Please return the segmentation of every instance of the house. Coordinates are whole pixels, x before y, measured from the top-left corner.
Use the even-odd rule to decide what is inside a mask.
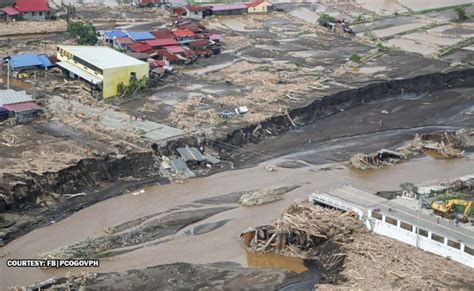
[[[145,43],[139,42],[137,43],[135,43],[128,45],[128,47],[132,52],[143,53],[147,53],[152,51],[152,47]]]
[[[104,41],[108,43],[112,43],[114,39],[119,38],[128,37],[128,36],[124,31],[118,30],[111,30],[113,31],[108,31],[104,33],[103,37]]]
[[[179,60],[179,58],[177,56],[165,49],[159,49],[154,52],[155,53],[150,54],[150,58],[151,57],[156,60],[162,60],[168,65],[173,63],[177,63]]]
[[[18,54],[9,56],[4,59],[8,64],[11,71],[15,71],[18,72],[29,69],[48,69],[54,66],[50,60],[47,55],[41,54]]]
[[[136,7],[144,8],[145,7],[159,7],[163,5],[165,5],[170,2],[166,0],[137,0],[132,2]]]
[[[5,116],[6,112],[9,113],[7,117],[15,117],[18,122],[28,122],[43,112],[43,109],[34,102],[33,98],[24,91],[4,90],[0,90],[0,114],[2,111],[2,119],[6,119]]]
[[[157,39],[175,39],[175,36],[171,31],[167,30],[160,30],[156,31],[151,31],[150,33]]]
[[[102,46],[84,46],[58,45],[57,50],[58,65],[68,76],[81,79],[90,84],[91,88],[101,92],[103,98],[109,98],[118,94],[120,85],[128,85],[132,79],[141,79],[148,76],[149,70],[148,64],[108,47]]]
[[[149,46],[154,49],[161,48],[168,46],[174,46],[178,45],[178,42],[173,38],[170,38],[166,39],[158,39],[145,41],[145,43]]]
[[[127,32],[127,36],[133,40],[137,42],[138,41],[143,41],[148,40],[155,39],[155,38],[151,33],[146,31],[141,31],[143,32]]]
[[[40,21],[48,19],[50,16],[50,8],[48,0],[16,0],[11,6],[7,7],[1,9],[6,16],[7,20],[19,20]]]
[[[194,32],[188,29],[176,29],[173,33],[179,42],[192,40],[194,38],[195,34]]]
[[[120,37],[118,38],[114,38],[112,42],[114,48],[124,51],[128,50],[128,45],[131,45],[135,43],[135,41],[134,41],[128,37]]]
[[[186,5],[185,7],[184,5],[185,13],[184,17],[195,19],[202,19],[206,17],[211,15],[211,11],[210,7],[202,6],[190,5]]]
[[[223,15],[228,15],[243,14],[247,13],[248,9],[246,5],[244,4],[239,3],[237,4],[216,5],[212,5],[212,6],[211,10],[213,15],[218,15],[216,16]]]
[[[274,5],[271,3],[265,0],[255,0],[251,2],[246,4],[246,5],[248,9],[248,13],[265,13],[273,10]]]

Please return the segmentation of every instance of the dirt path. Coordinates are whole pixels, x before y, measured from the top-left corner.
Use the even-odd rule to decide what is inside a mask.
[[[450,160],[435,160],[428,158],[419,159],[377,171],[360,172],[345,168],[329,170],[317,170],[322,166],[308,166],[294,169],[280,168],[275,172],[269,172],[264,168],[269,165],[273,166],[281,160],[272,160],[253,168],[226,172],[207,177],[189,180],[184,184],[173,184],[146,188],[144,193],[132,195],[125,195],[104,201],[83,210],[59,222],[32,232],[14,241],[0,249],[0,288],[4,290],[7,286],[33,283],[37,280],[43,280],[53,276],[64,276],[67,272],[80,273],[82,269],[43,270],[32,268],[19,270],[5,267],[5,260],[12,258],[33,258],[42,253],[92,237],[103,235],[106,228],[145,216],[154,214],[178,206],[187,209],[196,200],[214,197],[238,191],[244,191],[280,185],[288,185],[301,184],[301,187],[285,195],[283,200],[257,207],[240,207],[220,213],[181,229],[170,241],[145,247],[101,261],[100,268],[87,270],[97,272],[118,271],[176,262],[205,263],[231,261],[247,266],[246,256],[238,241],[239,233],[250,226],[271,223],[288,203],[296,198],[306,198],[308,193],[327,190],[348,183],[369,191],[394,189],[404,181],[419,182],[428,180],[452,178],[472,173],[473,156],[466,159]],[[183,235],[187,232],[199,226],[224,220],[230,220],[219,228],[197,235]],[[214,206],[226,205],[229,201],[217,199]]]

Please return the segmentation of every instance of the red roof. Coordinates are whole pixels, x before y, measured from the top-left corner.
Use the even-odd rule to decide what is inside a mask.
[[[5,105],[3,107],[8,110],[11,111],[16,112],[20,112],[34,110],[41,110],[43,109],[34,102],[35,101],[31,101],[29,102],[25,102],[13,104]]]
[[[190,45],[192,47],[196,48],[205,47],[209,45],[210,44],[208,40],[202,39],[204,40],[199,40],[191,42]]]
[[[13,6],[14,7],[19,11],[22,12],[31,12],[48,11],[51,9],[50,8],[47,0],[16,0]]]
[[[2,11],[8,15],[12,16],[20,14],[20,11],[19,11],[13,7],[6,7],[1,9],[0,10]]]
[[[182,47],[178,46],[167,46],[165,49],[172,53],[185,53],[185,51]]]
[[[182,16],[186,14],[186,9],[185,9],[182,7],[177,7],[173,9],[174,13],[180,16]]]
[[[174,31],[173,30],[173,34],[177,37],[193,37],[195,34],[191,30],[187,29],[178,29]]]
[[[256,7],[261,4],[268,1],[264,0],[254,0],[254,1],[247,3],[246,4],[247,7],[254,7],[252,8]],[[269,3],[267,4],[271,5],[273,4]]]
[[[118,37],[120,38],[116,38],[115,40],[117,43],[126,45],[130,44],[134,44],[136,42],[131,39],[132,38],[126,37]]]
[[[127,46],[133,51],[136,52],[146,52],[152,50],[152,48],[148,45],[144,43],[135,43]]]
[[[166,30],[162,30],[160,31],[151,31],[150,33],[158,39],[174,39],[175,37],[175,35],[170,31]]]
[[[174,62],[172,61],[178,61],[178,58],[176,56],[165,49],[159,49],[161,50],[157,50],[156,49],[155,54],[165,57],[168,61]]]
[[[147,60],[151,67],[162,67],[166,65],[166,63],[164,61],[160,60],[149,59]]]
[[[171,39],[158,39],[145,41],[146,44],[152,47],[156,47],[171,46],[178,45],[178,42],[173,38],[169,38]]]
[[[203,11],[207,9],[211,9],[208,7],[192,5],[187,5],[184,7],[190,11],[196,12],[201,11]]]

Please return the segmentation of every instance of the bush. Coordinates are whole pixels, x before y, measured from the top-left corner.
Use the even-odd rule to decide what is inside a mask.
[[[454,10],[457,14],[459,20],[466,20],[468,18],[465,11],[464,7],[458,6],[460,7],[455,7]]]
[[[356,63],[360,62],[361,58],[359,55],[354,53],[355,54],[352,54],[349,58],[349,60],[353,62],[358,62]]]
[[[323,14],[319,17],[318,22],[319,23],[335,23],[336,21],[337,20],[333,17],[327,14]]]
[[[98,41],[97,37],[97,33],[94,26],[90,23],[86,23],[72,21],[68,23],[67,30],[71,37],[75,39],[79,45],[95,45]]]

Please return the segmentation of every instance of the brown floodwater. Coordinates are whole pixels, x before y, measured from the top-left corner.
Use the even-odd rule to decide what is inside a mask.
[[[328,170],[317,170],[328,165],[306,167],[293,169],[279,168],[272,173],[265,169],[266,165],[274,165],[283,159],[270,160],[252,168],[225,172],[210,176],[187,180],[184,184],[174,184],[146,187],[144,192],[137,195],[127,194],[104,201],[82,210],[61,221],[33,231],[11,242],[0,249],[0,290],[5,290],[8,286],[28,284],[53,277],[65,276],[67,272],[78,273],[85,271],[101,272],[118,271],[162,264],[181,262],[197,263],[234,262],[247,266],[258,260],[251,259],[249,264],[248,256],[239,243],[239,233],[251,226],[272,223],[289,203],[296,199],[306,199],[309,193],[327,190],[349,183],[357,187],[371,192],[398,189],[399,184],[407,181],[415,183],[433,180],[441,180],[471,174],[474,167],[472,154],[469,158],[453,160],[436,160],[429,158],[417,159],[390,167],[374,171],[357,171],[338,165],[340,169]],[[224,212],[182,229],[170,241],[153,245],[149,245],[131,252],[101,260],[100,268],[90,269],[44,270],[36,268],[7,268],[5,263],[6,259],[21,258],[36,258],[40,254],[87,238],[103,235],[105,228],[141,217],[163,211],[176,206],[188,204],[196,200],[213,197],[237,191],[244,191],[275,186],[301,184],[302,186],[286,194],[282,200],[258,207],[240,207]],[[218,229],[199,235],[183,235],[197,225],[217,222],[226,219],[231,220]],[[270,260],[268,264],[277,264],[275,260]]]
[[[246,262],[247,266],[256,268],[277,269],[284,269],[292,271],[297,273],[301,273],[309,270],[304,264],[303,259],[299,258],[280,255],[273,253],[266,253],[260,254],[258,253],[246,252]]]

